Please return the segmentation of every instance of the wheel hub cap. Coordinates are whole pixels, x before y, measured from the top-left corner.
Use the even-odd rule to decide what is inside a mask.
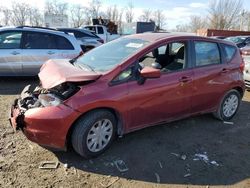
[[[237,96],[233,94],[229,96],[225,101],[223,107],[223,112],[224,116],[229,117],[231,117],[236,111],[237,110],[239,101]]]
[[[102,119],[104,120],[100,120],[95,123],[90,130],[87,136],[87,145],[88,149],[92,152],[96,152],[100,151],[106,147],[110,140],[112,136],[113,132],[113,126],[111,121],[107,119]]]

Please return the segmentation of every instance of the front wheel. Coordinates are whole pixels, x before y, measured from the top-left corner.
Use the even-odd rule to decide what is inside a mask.
[[[78,120],[74,128],[71,139],[73,148],[77,153],[86,158],[94,157],[99,155],[107,149],[110,145],[115,135],[116,131],[116,121],[115,117],[110,111],[104,110],[97,110],[89,113],[84,116]]]
[[[221,120],[227,121],[228,120],[232,119],[233,117],[237,112],[239,108],[241,101],[241,97],[238,91],[233,89],[226,93],[226,94],[220,103],[220,105],[218,109],[214,114],[215,117]]]

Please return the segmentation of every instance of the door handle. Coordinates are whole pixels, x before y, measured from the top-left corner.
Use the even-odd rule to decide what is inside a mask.
[[[222,73],[227,73],[229,70],[225,68],[223,68],[221,72]]]
[[[51,55],[56,53],[52,51],[48,51],[47,54]]]
[[[184,76],[180,78],[179,81],[180,82],[184,83],[189,82],[192,80],[189,76]]]
[[[15,51],[11,52],[12,55],[16,55],[21,54],[19,52]]]

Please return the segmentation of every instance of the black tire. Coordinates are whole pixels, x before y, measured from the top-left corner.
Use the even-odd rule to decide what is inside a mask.
[[[115,116],[109,111],[107,110],[96,110],[91,112],[90,112],[85,115],[78,120],[75,125],[72,133],[71,138],[72,145],[75,151],[82,156],[86,158],[96,157],[97,156],[104,152],[111,144],[116,134],[116,126],[117,124]],[[113,132],[112,130],[112,135],[106,146],[102,149],[100,151],[94,152],[89,149],[87,145],[87,137],[91,129],[99,121],[105,120],[103,119],[105,119],[109,120],[112,124]]]
[[[229,91],[224,95],[224,96],[220,103],[218,108],[216,112],[213,113],[214,117],[223,121],[227,121],[233,118],[237,112],[239,108],[241,102],[241,98],[242,98],[238,91],[233,89]],[[223,106],[224,106],[227,99],[231,96],[233,95],[236,96],[238,99],[238,103],[237,108],[233,114],[229,116],[226,116],[223,111]]]

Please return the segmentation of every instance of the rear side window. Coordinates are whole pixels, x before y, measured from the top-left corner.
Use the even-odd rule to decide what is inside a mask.
[[[200,41],[196,41],[194,42],[195,48],[196,66],[202,66],[216,64],[220,64],[221,61],[219,48],[217,44],[218,43],[206,42]]]
[[[84,27],[87,29],[95,33],[96,33],[95,26],[87,26],[89,27]]]
[[[236,52],[236,47],[228,45],[223,44],[223,47],[225,51],[226,60],[227,62],[231,61],[234,56]]]
[[[96,38],[97,36],[93,33],[90,32],[90,31],[82,30],[84,31],[79,31],[75,32],[75,36],[76,38],[87,37],[92,37]]]
[[[56,45],[54,38],[52,35],[45,33],[34,32],[30,32],[25,34],[25,40],[24,38],[23,48],[26,49],[55,49],[57,48]]]
[[[69,39],[65,39],[67,38],[60,36],[56,36],[55,34],[54,38],[55,36],[56,46],[57,44],[57,49],[64,50],[74,50],[74,48],[72,44],[67,40]]]
[[[9,32],[5,32],[0,34],[0,49],[16,49],[20,48],[21,36],[22,38],[22,32],[16,31],[13,31]]]
[[[103,28],[101,27],[97,27],[98,33],[99,34],[104,34]]]

